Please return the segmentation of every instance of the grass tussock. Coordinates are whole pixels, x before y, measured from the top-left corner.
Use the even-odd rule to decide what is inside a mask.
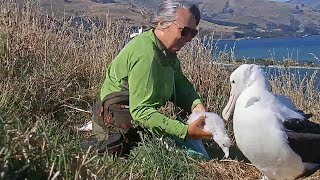
[[[220,161],[200,162],[191,158],[183,151],[178,148],[169,140],[164,141],[170,144],[170,149],[161,141],[156,138],[146,138],[130,155],[127,161],[107,155],[103,156],[81,150],[80,143],[89,135],[78,132],[75,127],[91,119],[91,105],[103,79],[105,68],[108,64],[128,41],[129,27],[121,22],[113,22],[105,18],[103,24],[92,23],[89,27],[80,23],[76,24],[73,18],[57,19],[52,16],[46,15],[38,5],[28,1],[22,6],[18,6],[13,0],[0,1],[0,136],[0,179],[108,179],[250,179],[259,177],[260,173],[253,167],[242,162],[234,161]],[[196,40],[178,54],[181,59],[183,71],[193,83],[203,98],[209,110],[220,114],[227,101],[229,89],[228,77],[232,69],[215,64],[211,53],[212,47],[203,45]],[[319,120],[319,111],[320,93],[314,89],[315,82],[315,76],[310,79],[304,78],[300,79],[292,75],[272,76],[273,90],[278,93],[283,93],[294,100],[298,107],[315,115],[314,121]],[[213,144],[209,144],[210,151],[217,159],[218,148]],[[230,58],[224,53],[220,53],[214,60],[223,61]],[[168,105],[167,110],[168,115],[172,110],[172,106]],[[231,125],[229,121],[229,131],[232,135]],[[82,17],[90,22],[90,18]]]
[[[290,74],[284,71],[280,71],[280,75],[272,75],[271,78],[272,89],[275,93],[279,94],[283,94],[292,99],[296,106],[308,112],[313,114],[312,120],[316,122],[320,123],[320,96],[319,89],[320,87],[317,80],[317,72],[315,72],[308,78],[303,75],[299,76],[299,75]]]

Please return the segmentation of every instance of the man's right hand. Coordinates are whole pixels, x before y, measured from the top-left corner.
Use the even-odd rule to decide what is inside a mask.
[[[188,126],[188,130],[187,137],[191,139],[197,140],[198,139],[212,139],[212,134],[209,132],[203,129],[204,126],[205,116],[200,116],[198,119],[189,125]]]

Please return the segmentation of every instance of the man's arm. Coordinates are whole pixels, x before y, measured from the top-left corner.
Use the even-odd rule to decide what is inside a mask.
[[[148,57],[147,58],[145,53],[142,57],[138,57],[138,59],[133,61],[130,65],[130,72],[128,80],[129,86],[129,102],[130,112],[133,120],[139,122],[143,127],[147,128],[153,132],[164,135],[175,136],[182,139],[186,137],[188,130],[188,126],[179,121],[171,119],[158,112],[155,107],[161,106],[158,103],[159,101],[155,95],[153,91],[157,89],[161,89],[163,87],[159,87],[158,83],[153,80],[153,69],[158,68],[152,61],[152,56]]]
[[[202,102],[199,96],[191,83],[182,72],[180,66],[179,60],[177,60],[177,64],[175,68],[175,93],[176,99],[175,97],[176,102],[173,102],[178,106],[185,110],[185,111],[189,113],[194,112],[206,111],[206,109],[202,103]]]

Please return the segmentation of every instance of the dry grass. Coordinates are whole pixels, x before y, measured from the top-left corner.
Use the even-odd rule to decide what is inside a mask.
[[[242,162],[235,161],[231,160],[227,160],[223,161],[214,160],[209,162],[201,164],[203,173],[205,178],[210,179],[239,179],[244,180],[255,179],[259,179],[261,176],[260,172],[256,169],[253,165]]]
[[[200,164],[201,174],[202,176],[199,177],[199,179],[228,179],[247,180],[259,179],[263,176],[262,175],[252,164],[233,160],[221,160],[223,161],[216,160],[212,160],[212,161],[205,163]],[[305,180],[316,180],[320,178],[320,171],[318,171],[318,172],[306,178],[303,179]]]
[[[103,79],[105,67],[128,41],[129,27],[125,24],[107,19],[103,27],[89,26],[91,27],[76,26],[68,19],[60,20],[42,14],[39,7],[28,3],[21,10],[10,0],[0,1],[0,80],[0,154],[0,178],[10,178],[17,179],[21,178],[76,179],[106,179],[115,177],[122,179],[164,178],[169,179],[175,177],[186,179],[197,177],[201,179],[256,179],[261,175],[253,166],[243,163],[240,154],[234,158],[240,160],[221,161],[215,160],[203,163],[188,159],[186,155],[178,149],[168,150],[156,142],[147,142],[136,149],[127,163],[106,155],[102,157],[82,151],[79,145],[83,140],[85,136],[75,130],[74,126],[85,122],[91,119],[91,105]],[[229,89],[228,77],[232,69],[214,63],[210,51],[213,47],[204,46],[196,40],[179,53],[182,63],[183,71],[195,85],[202,97],[209,110],[220,114],[227,101]],[[292,75],[273,77],[272,82],[274,92],[283,93],[290,97],[296,102],[298,107],[315,115],[314,121],[319,120],[319,111],[320,93],[313,88],[315,77],[310,80],[306,79],[300,80]],[[225,61],[231,57],[223,52],[214,60]],[[214,153],[218,153],[219,149],[213,145],[209,145]],[[178,164],[171,168],[166,168],[171,161]],[[230,134],[232,134],[231,124],[228,124]],[[320,177],[317,173],[314,178]],[[146,158],[136,158],[141,156]]]
[[[306,112],[311,113],[315,116],[312,117],[312,121],[320,123],[320,95],[319,90],[315,89],[314,86],[319,86],[316,81],[317,77],[317,73],[316,72],[309,78],[304,76],[300,77],[297,75],[290,74],[282,70],[280,77],[279,75],[273,75],[271,78],[272,90],[276,93],[285,95],[291,99],[295,102],[296,106]]]

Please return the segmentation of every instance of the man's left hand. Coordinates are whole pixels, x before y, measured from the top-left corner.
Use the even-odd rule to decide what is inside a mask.
[[[196,105],[194,109],[193,108],[192,113],[199,112],[207,112],[207,109],[205,107],[201,102],[200,104]]]

